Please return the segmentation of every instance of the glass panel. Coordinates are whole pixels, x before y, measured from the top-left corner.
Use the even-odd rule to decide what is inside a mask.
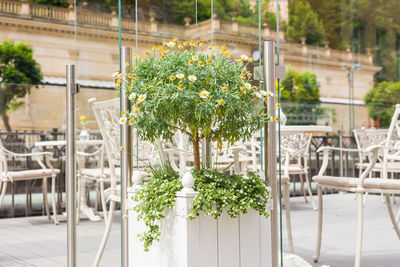
[[[119,72],[118,5],[118,1],[76,1],[76,26],[74,60],[76,67],[77,79],[81,86],[80,92],[76,97],[76,122],[77,142],[78,180],[78,192],[77,197],[80,208],[80,220],[77,226],[77,258],[78,266],[86,266],[94,264],[96,259],[101,266],[120,266],[121,239],[120,230],[120,201],[116,201],[115,192],[120,175],[119,165],[112,165],[113,158],[109,155],[119,154],[119,147],[116,152],[106,147],[104,136],[111,134],[108,130],[113,129],[112,141],[119,145],[119,125],[118,121],[119,111],[119,100],[112,102],[111,107],[96,103],[118,99],[119,93],[115,88],[113,73]],[[109,221],[111,222],[110,229],[106,227]],[[98,105],[98,109],[94,110],[93,105]],[[103,239],[105,243],[103,247],[100,247]],[[112,114],[115,118],[107,116]],[[86,153],[83,157],[81,152]],[[106,216],[103,210],[107,211]],[[98,142],[92,140],[102,140]],[[109,236],[104,235],[108,232]],[[97,257],[102,253],[101,257]]]

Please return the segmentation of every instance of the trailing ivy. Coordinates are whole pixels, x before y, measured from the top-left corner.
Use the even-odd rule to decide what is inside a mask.
[[[195,183],[194,188],[198,193],[193,202],[191,207],[192,211],[188,218],[193,220],[202,212],[217,219],[225,210],[231,218],[236,218],[241,214],[246,213],[248,209],[254,209],[267,218],[269,215],[267,208],[269,197],[269,191],[266,186],[264,181],[256,174],[251,174],[245,178],[243,175],[230,175],[213,170],[207,169],[202,169],[193,171]],[[176,200],[175,196],[178,191],[182,189],[181,180],[177,172],[172,169],[170,165],[165,165],[152,168],[152,179],[145,183],[142,189],[135,195],[134,199],[138,204],[133,208],[138,214],[138,220],[143,221],[147,228],[145,232],[139,235],[140,240],[142,241],[146,252],[155,240],[159,240],[161,233],[158,225],[160,220],[165,217],[164,213],[173,208]]]
[[[192,213],[189,218],[192,219],[199,216],[202,211],[206,215],[213,216],[216,220],[224,210],[232,218],[237,218],[240,213],[246,213],[248,209],[254,209],[267,218],[269,215],[267,208],[269,197],[269,191],[266,186],[264,180],[261,179],[259,175],[253,173],[245,177],[242,175],[229,175],[216,171],[218,170],[203,169],[192,172],[195,180],[194,190],[199,193],[194,200],[192,207]]]
[[[138,203],[134,208],[138,215],[138,220],[142,221],[148,229],[143,233],[139,235],[140,240],[143,241],[145,251],[148,251],[154,240],[159,240],[159,236],[161,235],[157,222],[161,219],[165,217],[163,212],[168,209],[172,209],[174,206],[176,198],[175,197],[176,192],[182,189],[182,185],[178,173],[174,171],[170,165],[164,165],[151,168],[152,177],[135,196],[133,200]]]

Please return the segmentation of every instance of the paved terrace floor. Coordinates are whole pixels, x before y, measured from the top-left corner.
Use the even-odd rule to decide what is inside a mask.
[[[0,219],[0,266],[66,266],[66,222],[56,226],[52,224],[44,217],[31,217],[30,218]],[[356,202],[353,194],[324,195],[324,224],[323,239],[320,262],[312,266],[328,265],[332,267],[353,267],[356,235]],[[400,243],[391,225],[386,208],[380,196],[369,196],[365,209],[364,240],[362,267],[400,267]],[[316,241],[316,234],[317,212],[313,211],[310,203],[306,204],[302,197],[291,198],[293,236],[294,238],[295,253],[311,263]],[[93,260],[104,229],[104,222],[93,223],[82,219],[78,227],[78,266],[90,266]],[[117,214],[110,238],[101,266],[120,266],[119,214]],[[284,232],[284,248],[287,249],[286,232]],[[400,205],[395,205],[396,212]]]

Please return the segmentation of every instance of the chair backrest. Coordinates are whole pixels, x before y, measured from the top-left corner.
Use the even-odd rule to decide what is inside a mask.
[[[107,156],[110,166],[120,166],[120,121],[119,123],[120,115],[120,98],[116,98],[110,100],[95,102],[95,99],[90,99],[99,129],[103,138]],[[143,169],[146,165],[159,163],[160,158],[157,146],[145,141],[137,141],[137,130],[132,131],[131,139],[133,143],[132,159],[132,167],[135,168],[137,167]]]
[[[93,111],[101,134],[104,141],[104,145],[106,150],[106,154],[110,165],[116,166],[120,166],[120,125],[119,121],[120,117],[120,102],[119,98],[109,100],[97,102],[93,99],[88,100],[93,103],[92,104]]]
[[[7,172],[8,171],[7,158],[5,151],[2,148],[4,147],[1,138],[0,141],[0,175]],[[1,177],[0,179],[1,181]]]
[[[388,148],[393,147],[399,148],[400,146],[400,104],[396,104],[395,112],[394,112],[390,126],[388,130],[387,137],[384,144],[386,148],[384,150],[384,156],[383,173],[383,178],[387,178],[388,162],[390,156],[390,160],[400,160],[399,150],[392,150]]]
[[[360,150],[363,150],[373,145],[376,145],[383,144],[387,138],[388,130],[389,129],[356,129],[352,132],[354,132],[354,136],[356,141],[357,147]],[[365,153],[360,152],[359,153],[360,164],[362,164],[364,160]],[[379,155],[379,159],[380,161],[383,154],[384,153],[380,153]]]
[[[300,159],[306,157],[308,154],[311,142],[312,135],[311,133],[297,132],[288,132],[282,131],[281,134],[281,146],[287,150],[288,152],[290,157],[294,159]]]

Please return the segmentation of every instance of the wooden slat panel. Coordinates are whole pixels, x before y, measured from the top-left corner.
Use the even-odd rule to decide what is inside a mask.
[[[259,221],[259,217],[257,212],[253,210],[249,210],[247,214],[240,215],[240,249],[241,267],[260,267],[260,251],[259,247],[260,243],[259,231],[258,230],[260,225]]]
[[[227,214],[224,212],[218,220],[218,245],[219,263],[219,267],[240,267],[240,262],[239,258],[240,254],[239,243],[240,243],[239,236],[239,219],[234,220]]]

